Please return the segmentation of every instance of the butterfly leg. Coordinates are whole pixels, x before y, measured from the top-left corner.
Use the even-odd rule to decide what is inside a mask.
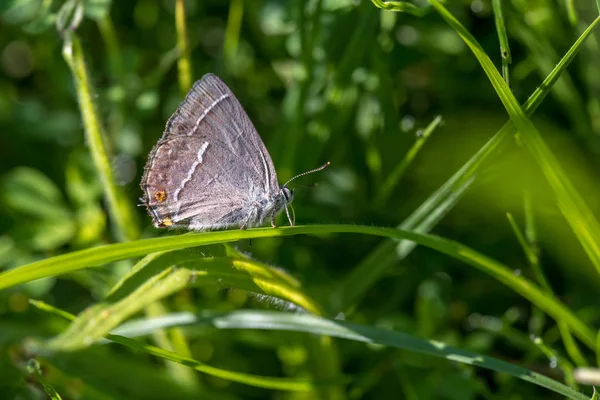
[[[272,215],[271,218],[271,225],[274,229],[275,228],[277,227],[275,223],[275,215]]]
[[[257,209],[252,209],[248,214],[244,222],[240,227],[241,230],[246,230],[250,224],[252,227],[256,226],[257,213]]]
[[[248,217],[245,221],[240,227],[240,230],[246,230],[248,228],[249,220],[250,222],[250,217]]]

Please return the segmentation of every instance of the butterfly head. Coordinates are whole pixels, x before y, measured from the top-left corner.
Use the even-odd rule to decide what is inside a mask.
[[[281,193],[284,199],[286,204],[290,204],[293,200],[294,198],[294,189],[290,189],[284,186],[284,187],[281,188]]]
[[[331,164],[328,162],[320,167],[300,174],[295,176],[290,179],[284,184],[281,187],[280,192],[284,199],[284,205],[285,211],[291,226],[295,225],[294,224],[295,214],[293,220],[291,217],[287,205],[293,201],[294,195],[294,189],[288,189],[287,186],[289,183],[295,179],[306,175],[312,173],[319,171],[325,168]],[[292,212],[293,214],[293,207]]]

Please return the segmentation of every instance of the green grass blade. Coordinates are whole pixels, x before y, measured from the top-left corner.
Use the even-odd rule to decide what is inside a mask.
[[[575,335],[591,349],[595,348],[596,334],[575,316],[567,307],[547,295],[531,282],[521,277],[516,276],[510,268],[462,244],[435,236],[389,228],[349,225],[317,225],[276,228],[263,228],[244,231],[240,230],[197,233],[176,236],[141,240],[125,243],[118,243],[75,252],[51,258],[7,271],[0,275],[0,289],[9,287],[35,279],[62,274],[112,261],[143,255],[151,252],[173,250],[245,239],[265,237],[278,237],[301,234],[357,233],[397,239],[406,239],[438,251],[468,264],[492,276],[534,304],[556,320],[562,320],[569,325]]]
[[[597,332],[596,341],[596,348],[595,346],[596,354],[596,363],[600,368],[600,328]]]
[[[371,0],[374,5],[379,8],[386,10],[394,11],[398,12],[402,12],[416,16],[421,17],[425,15],[430,11],[430,7],[419,7],[409,2],[405,1],[393,1],[375,0]]]
[[[235,58],[239,45],[241,28],[244,10],[243,0],[234,0],[230,2],[229,10],[223,43],[223,52],[225,61],[230,64],[235,62]]]
[[[170,326],[170,323],[188,325],[208,325],[220,329],[245,329],[280,330],[324,335],[366,343],[383,345],[407,350],[442,358],[452,361],[488,369],[510,375],[566,396],[571,399],[583,400],[588,398],[584,395],[559,382],[537,373],[501,360],[449,346],[442,342],[421,339],[399,332],[337,320],[328,319],[307,314],[296,314],[267,311],[249,311],[245,310],[232,312],[225,314],[204,314],[197,316],[190,313],[183,313],[165,318],[160,321],[149,321],[148,325],[158,327]],[[135,332],[130,326],[125,325],[117,331],[122,332],[146,334],[142,331]],[[144,321],[133,321],[131,325],[140,327],[144,325]]]
[[[557,354],[557,352],[546,344],[541,338],[535,337],[532,341],[535,346],[539,349],[541,353],[545,355],[550,362],[553,360],[556,362],[557,367],[564,375],[564,379],[567,384],[572,388],[577,389],[577,384],[574,378],[573,373],[574,367],[570,361]]]
[[[350,307],[359,301],[375,283],[379,280],[386,270],[407,256],[417,246],[416,242],[408,240],[393,241],[389,240],[383,243],[370,252],[345,278],[342,283],[335,288],[334,293],[330,296],[331,306],[335,314],[340,311],[347,312]],[[458,202],[471,183],[472,179],[456,188],[451,184],[458,181],[453,179],[465,176],[462,169],[430,197],[399,226],[399,230],[407,230],[424,234],[430,231]],[[496,136],[481,149],[495,147],[499,142],[500,136]],[[484,154],[481,150],[477,154]],[[475,160],[474,156],[471,161]]]
[[[41,384],[44,390],[51,400],[62,400],[62,398],[52,385],[47,381],[42,373],[41,367],[38,361],[34,359],[27,361],[26,370]]]
[[[344,377],[338,377],[329,381],[316,382],[308,379],[300,379],[282,378],[254,375],[216,368],[191,358],[181,356],[175,353],[150,345],[144,344],[133,339],[114,335],[107,337],[112,341],[130,348],[138,352],[141,352],[185,365],[203,373],[223,379],[257,387],[276,390],[291,391],[311,391],[325,386],[336,385],[346,380]]]
[[[103,337],[125,320],[150,305],[188,287],[200,287],[210,285],[225,288],[234,288],[289,301],[312,313],[323,314],[321,307],[298,288],[288,286],[274,272],[274,268],[247,260],[240,260],[227,257],[206,257],[194,248],[165,253],[148,255],[134,267],[135,273],[130,274],[120,282],[107,298],[83,311],[64,332],[44,344],[43,348],[53,351],[72,351],[81,349]],[[237,269],[231,269],[232,264]]]
[[[445,183],[435,192],[399,226],[400,229],[413,230],[425,219],[430,219],[429,228],[422,233],[427,232],[437,224],[445,214],[449,210],[460,200],[464,189],[462,186],[476,175],[479,165],[511,135],[516,132],[514,125],[509,120],[479,151]],[[356,267],[352,271],[341,286],[337,289],[338,293],[332,297],[335,303],[331,306],[337,310],[346,310],[353,304],[360,300],[387,269],[394,265],[410,252],[402,252],[403,256],[398,256],[395,251],[402,246],[411,246],[405,241],[396,242],[386,241],[379,246]],[[532,115],[565,70],[575,57],[591,34],[595,26],[600,22],[600,18],[596,18],[580,36],[552,71],[532,94],[524,104],[524,110],[528,116]],[[445,212],[435,212],[439,209],[445,209]],[[437,215],[435,221],[431,215]]]
[[[178,76],[180,89],[183,94],[187,93],[192,85],[192,67],[190,53],[190,49],[186,26],[186,21],[185,4],[184,0],[176,0],[175,9],[175,19],[177,35],[177,47],[179,52],[178,67]]]
[[[510,225],[512,229],[528,260],[531,265],[538,265],[538,259],[537,255],[533,249],[526,240],[525,236],[520,229],[511,212],[507,212],[506,215]],[[545,285],[546,281],[543,275],[535,274],[539,284],[543,287],[548,287]]]
[[[72,33],[65,41],[63,48],[63,55],[72,73],[84,125],[87,143],[96,168],[102,180],[108,202],[108,209],[120,240],[132,240],[137,238],[139,234],[135,217],[129,202],[121,189],[115,182],[109,155],[105,143],[105,135],[94,99],[94,90],[91,85],[91,80],[87,70],[82,47],[76,35]]]
[[[373,203],[378,207],[383,206],[390,196],[409,165],[410,165],[433,132],[442,122],[442,116],[437,116],[423,131],[422,135],[417,139],[413,145],[402,159],[400,163],[396,166],[382,185],[380,190]]]
[[[494,13],[497,32],[499,39],[501,52],[502,62],[502,75],[506,83],[510,86],[509,64],[510,66],[512,59],[508,39],[506,27],[502,10],[502,0],[492,0],[492,5]]]
[[[571,26],[576,27],[578,23],[578,18],[576,8],[575,10],[574,0],[564,0],[564,4],[568,17]]]
[[[126,74],[122,56],[121,45],[113,22],[109,14],[106,14],[105,16],[97,20],[98,27],[106,46],[106,51],[111,69],[120,85],[124,85],[125,75]]]
[[[525,234],[522,239],[522,245],[525,250],[533,274],[541,289],[545,291],[547,295],[557,298],[544,272],[540,263],[539,251],[537,233],[531,199],[527,190],[524,196]],[[588,365],[586,361],[571,333],[568,326],[561,321],[557,321],[557,325],[565,348],[573,363],[580,367]],[[512,229],[518,229],[514,220],[510,222],[516,226]]]
[[[581,244],[596,270],[600,275],[600,226],[591,211],[570,181],[557,160],[545,143],[536,128],[527,117],[508,87],[485,52],[475,39],[457,19],[440,3],[436,0],[430,0],[431,4],[446,21],[459,35],[471,50],[480,63],[502,102],[515,126],[522,135],[523,141],[540,167],[556,196],[557,205]]]
[[[168,331],[164,330],[157,330],[152,333],[152,340],[157,346],[166,350],[173,351],[187,357],[191,357],[191,351],[185,335],[181,328],[174,327]],[[201,382],[197,378],[195,372],[178,363],[168,362],[165,365],[168,374],[183,387],[190,391],[195,391],[202,390]],[[169,310],[162,302],[157,301],[145,306],[143,311],[147,317],[155,317],[168,314]]]
[[[571,130],[585,145],[593,149],[597,146],[589,134],[591,129],[588,113],[586,111],[585,101],[582,97],[582,93],[572,78],[570,71],[566,70],[561,74],[561,78],[554,86],[552,93],[553,98],[559,103],[569,121],[572,125]],[[553,48],[551,40],[532,31],[530,26],[516,18],[511,21],[513,35],[527,47],[527,52],[531,57],[532,62],[537,68],[539,74],[543,76],[548,73],[554,68],[556,61],[559,57],[557,53]],[[598,154],[598,150],[594,150],[594,154]]]
[[[116,334],[108,334],[107,340],[123,345],[139,352],[155,356],[176,363],[187,366],[205,374],[236,382],[258,387],[269,389],[289,391],[311,391],[324,386],[336,385],[348,380],[342,376],[330,380],[317,382],[307,379],[297,379],[270,377],[249,374],[226,370],[210,366],[191,358],[180,355],[171,351],[150,345],[144,344],[135,340]],[[45,303],[36,301],[31,303],[45,311],[72,321],[77,319],[75,316],[64,311],[51,306]],[[168,325],[163,322],[161,327],[155,323],[153,325],[156,329],[177,327],[172,323]],[[39,343],[35,342],[30,345],[32,350],[37,351],[41,350]],[[156,320],[165,322],[165,317],[158,317]],[[168,315],[167,320],[173,322],[173,318]]]

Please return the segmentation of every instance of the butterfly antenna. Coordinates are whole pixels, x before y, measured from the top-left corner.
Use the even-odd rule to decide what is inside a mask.
[[[282,188],[284,188],[292,181],[300,177],[316,172],[320,171],[324,169],[330,165],[330,163],[329,161],[323,165],[319,167],[308,171],[297,175],[288,180],[283,186],[282,184]],[[288,217],[289,219],[289,214]]]

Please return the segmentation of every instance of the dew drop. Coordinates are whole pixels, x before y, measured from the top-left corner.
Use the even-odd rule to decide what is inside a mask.
[[[406,132],[413,129],[415,124],[415,119],[412,115],[407,115],[402,118],[402,119],[400,123],[401,130],[405,132]]]
[[[476,0],[471,3],[471,10],[475,13],[479,13],[483,11],[484,7],[483,2],[480,0]]]

